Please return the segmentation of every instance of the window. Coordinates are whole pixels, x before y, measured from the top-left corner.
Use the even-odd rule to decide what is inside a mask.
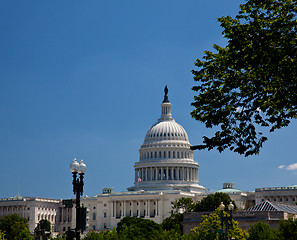
[[[171,152],[169,150],[168,155],[169,159],[171,156]]]
[[[166,151],[164,151],[164,158],[166,158]]]
[[[159,153],[159,158],[161,158],[161,150]]]
[[[93,207],[93,209],[96,209],[96,207]]]
[[[93,220],[96,220],[96,213],[94,212],[92,216],[93,216]]]
[[[104,218],[108,217],[107,216],[107,213],[105,211],[104,213]]]

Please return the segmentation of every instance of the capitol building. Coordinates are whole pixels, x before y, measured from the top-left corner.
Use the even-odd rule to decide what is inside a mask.
[[[206,195],[206,188],[199,184],[199,164],[193,158],[193,151],[190,149],[191,145],[189,141],[188,136],[184,128],[173,119],[171,112],[172,105],[168,98],[168,90],[166,85],[164,99],[161,105],[161,115],[157,122],[150,127],[145,136],[144,141],[139,150],[139,161],[135,163],[134,168],[135,168],[134,185],[128,188],[128,192],[113,192],[113,188],[107,188],[103,189],[103,193],[92,197],[86,197],[81,199],[82,204],[89,209],[89,228],[95,230],[100,230],[108,228],[114,228],[121,219],[126,216],[142,217],[160,223],[166,218],[170,216],[172,210],[171,203],[182,197],[191,197],[195,201],[199,200]]]

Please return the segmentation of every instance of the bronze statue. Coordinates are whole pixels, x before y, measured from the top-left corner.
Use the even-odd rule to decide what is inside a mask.
[[[164,89],[165,94],[164,97],[163,103],[169,103],[168,97],[167,93],[168,95],[168,91],[167,84]]]

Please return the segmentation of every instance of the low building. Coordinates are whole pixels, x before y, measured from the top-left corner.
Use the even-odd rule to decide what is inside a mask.
[[[257,205],[263,202],[268,201],[277,203],[281,203],[289,205],[296,205],[297,199],[297,185],[292,185],[294,186],[282,187],[276,187],[256,188],[255,191],[255,204]]]
[[[239,211],[233,213],[233,219],[239,222],[239,227],[244,230],[248,230],[251,225],[259,221],[262,221],[270,225],[271,227],[276,229],[279,225],[280,220],[286,220],[290,218],[295,219],[297,218],[297,206],[288,205],[276,203],[272,203],[268,201],[265,201],[255,206],[250,208],[245,211]],[[184,217],[183,224],[184,233],[188,234],[192,228],[197,227],[201,224],[203,215],[210,215],[210,212],[196,212],[192,213],[185,213]]]
[[[44,219],[48,220],[51,224],[51,232],[63,232],[70,228],[74,228],[75,220],[75,208],[67,208],[62,204],[62,200],[50,199],[46,198],[30,197],[23,197],[18,195],[10,198],[4,198],[0,199],[0,217],[8,215],[15,214],[27,219],[29,227],[31,233],[33,233],[35,228],[40,220]]]

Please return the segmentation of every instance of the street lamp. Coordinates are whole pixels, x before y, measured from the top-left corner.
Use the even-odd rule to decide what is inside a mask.
[[[75,231],[76,239],[79,240],[80,240],[81,223],[80,216],[81,216],[80,211],[81,210],[80,203],[80,196],[82,196],[83,192],[83,184],[84,186],[83,179],[84,174],[86,171],[86,166],[83,162],[83,160],[81,160],[79,164],[76,160],[76,158],[74,158],[73,161],[70,166],[71,171],[73,175],[73,192],[76,196],[76,226]],[[79,176],[78,178],[77,174],[78,172]]]
[[[225,222],[226,230],[225,234],[226,236],[226,240],[228,240],[229,239],[228,232],[230,226],[232,226],[232,213],[234,209],[234,206],[231,201],[229,205],[228,204],[228,209],[230,213],[230,216],[224,216],[223,212],[225,208],[225,206],[222,201],[220,205],[219,206],[219,210],[220,208],[221,216],[220,218],[222,225],[223,228]]]

